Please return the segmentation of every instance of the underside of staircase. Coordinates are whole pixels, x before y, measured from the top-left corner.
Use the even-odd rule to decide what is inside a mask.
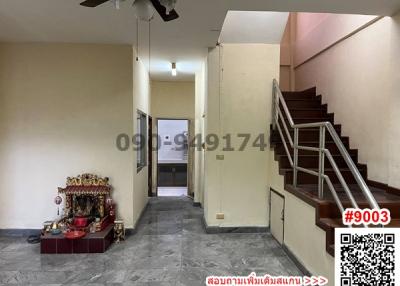
[[[280,174],[284,176],[285,190],[316,208],[316,225],[326,231],[326,249],[329,254],[334,255],[334,228],[343,227],[341,214],[335,203],[327,185],[324,186],[324,199],[318,199],[318,177],[298,171],[298,185],[296,189],[293,185],[293,171],[278,131],[271,130],[271,145],[274,149],[275,160],[279,162]],[[342,136],[341,125],[334,123],[334,113],[328,113],[328,105],[321,103],[321,95],[316,95],[316,87],[299,92],[282,92],[291,115],[295,124],[328,121],[332,123],[351,157],[365,180],[368,184],[367,165],[358,163],[358,150],[350,148],[350,137]],[[347,165],[329,134],[326,133],[326,148],[330,150],[334,159],[353,194],[360,208],[370,208]],[[375,184],[369,187],[380,207],[391,210],[392,221],[389,227],[400,227],[400,195]],[[318,153],[311,151],[299,150],[298,161],[298,166],[318,171],[319,157]],[[299,131],[299,145],[317,147],[319,146],[319,128]],[[340,185],[339,181],[328,160],[325,159],[325,174],[328,175],[337,190],[344,207],[351,207],[349,200]],[[290,128],[287,118],[285,118],[289,130],[293,139],[294,130]],[[290,154],[293,154],[293,149],[288,145]]]

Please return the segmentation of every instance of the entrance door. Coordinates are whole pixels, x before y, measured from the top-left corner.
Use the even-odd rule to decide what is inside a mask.
[[[276,240],[281,244],[283,244],[284,238],[284,209],[285,201],[284,196],[283,196],[277,192],[272,189],[270,189],[270,227],[271,233]]]

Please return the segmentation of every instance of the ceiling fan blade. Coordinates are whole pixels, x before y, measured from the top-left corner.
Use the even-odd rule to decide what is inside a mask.
[[[92,7],[90,8],[96,7],[106,2],[111,1],[109,0],[87,0],[79,4],[86,7]]]
[[[174,20],[178,18],[179,18],[179,16],[175,9],[171,10],[169,14],[167,14],[167,10],[164,6],[160,4],[159,0],[150,0],[156,10],[160,15],[162,19],[166,22]]]

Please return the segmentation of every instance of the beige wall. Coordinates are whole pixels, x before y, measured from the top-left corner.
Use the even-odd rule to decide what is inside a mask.
[[[133,134],[133,108],[135,104],[133,91],[132,46],[65,44],[0,44],[0,199],[2,206],[0,210],[0,228],[40,228],[44,220],[55,219],[57,209],[53,201],[57,193],[57,187],[65,185],[66,177],[77,175],[83,172],[90,172],[109,177],[114,188],[113,195],[118,207],[118,215],[125,220],[126,227],[133,227],[137,214],[143,205],[144,198],[134,186],[134,175],[136,171],[135,156],[131,151],[123,152],[116,150],[116,138],[119,133]],[[146,90],[141,96],[146,98]]]
[[[204,141],[204,127],[205,104],[207,89],[207,71],[206,58],[199,71],[196,72],[195,81],[195,133],[198,137],[196,144],[202,144]],[[204,206],[204,172],[205,152],[202,148],[196,147],[194,151],[195,156],[194,165],[194,201],[200,203]]]
[[[279,174],[279,163],[274,158],[274,152],[271,148],[269,158],[269,168],[268,179],[270,183],[270,187],[281,194],[285,198],[284,213],[284,239],[283,243],[304,267],[314,275],[327,277],[329,281],[328,286],[334,286],[334,258],[326,252],[326,235],[325,231],[318,227],[315,220],[316,216],[316,209],[284,190],[284,176]],[[281,214],[279,209],[275,216],[280,217]],[[274,211],[273,207],[270,211]]]
[[[389,74],[391,89],[390,93],[389,104],[388,151],[389,152],[388,181],[389,186],[400,188],[400,154],[399,150],[400,134],[400,13],[399,13],[391,19],[391,40],[390,61],[391,65]]]
[[[317,91],[323,95],[323,102],[329,103],[329,112],[335,112],[335,122],[343,125],[343,134],[350,137],[351,147],[359,149],[360,162],[368,164],[369,179],[389,184],[394,187],[400,187],[400,181],[398,173],[400,158],[397,158],[393,149],[399,140],[396,113],[398,113],[397,91],[393,86],[398,80],[398,66],[391,64],[400,57],[398,45],[399,24],[397,15],[397,21],[389,17],[383,18],[335,45],[296,68],[296,89],[300,90],[317,85]],[[328,35],[332,25],[331,21],[330,26],[313,28],[312,33],[322,29]],[[315,49],[314,46],[299,45],[304,49]],[[360,19],[356,17],[355,22],[359,26]],[[315,36],[309,35],[301,38],[312,38]],[[348,30],[349,26],[345,24],[343,29]],[[341,22],[336,23],[340,28]],[[296,43],[296,50],[300,47]],[[301,54],[308,54],[304,50]],[[393,155],[388,151],[392,149]]]
[[[195,116],[195,82],[183,82],[175,81],[171,82],[157,81],[152,81],[151,84],[152,89],[151,94],[151,115],[155,118],[182,118],[193,119]]]
[[[134,134],[137,134],[137,118],[136,113],[138,109],[148,115],[150,114],[150,107],[151,103],[150,92],[150,81],[148,72],[142,62],[134,60],[133,63],[133,110]],[[133,151],[133,161],[134,169],[133,167],[134,179],[133,204],[133,218],[134,224],[136,224],[143,210],[147,203],[148,197],[148,166],[142,168],[138,173],[136,167],[137,157],[137,153]],[[136,58],[135,50],[134,52],[134,58]],[[147,164],[152,163],[147,161]]]
[[[208,225],[217,226],[268,226],[268,207],[267,198],[268,182],[267,178],[268,168],[268,153],[251,146],[251,144],[259,134],[264,134],[268,144],[269,135],[269,123],[271,119],[272,83],[273,78],[279,78],[279,45],[253,44],[226,44],[209,51],[207,67],[208,73],[208,89],[206,103],[206,134],[218,134],[221,143],[216,151],[207,150],[205,156],[205,195],[204,199],[205,213],[205,218]],[[251,133],[251,140],[249,146],[243,151],[223,151],[223,135],[232,134],[232,145],[237,149],[243,140],[237,138],[238,133]],[[216,214],[221,212],[225,214],[225,220],[216,220]],[[224,160],[217,160],[216,155],[224,155]]]
[[[195,118],[195,82],[167,81],[151,81],[151,108],[150,112],[153,119],[153,133],[157,135],[157,118],[183,119],[187,119],[191,120]],[[153,195],[156,193],[157,179],[157,168],[153,167],[152,178]],[[192,189],[192,175],[193,173],[191,165],[191,159],[189,159],[188,176],[189,189]],[[157,151],[153,151],[153,166],[157,165]],[[188,156],[192,156],[191,152]]]

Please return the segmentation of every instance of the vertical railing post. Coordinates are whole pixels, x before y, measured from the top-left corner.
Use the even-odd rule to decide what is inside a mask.
[[[276,91],[276,87],[275,80],[273,81],[272,96],[273,94],[272,101],[272,122],[273,130],[276,130],[276,111],[277,113],[276,104],[277,98]]]
[[[297,186],[298,180],[298,169],[297,171],[298,163],[298,149],[299,133],[299,129],[295,127],[294,128],[294,145],[293,147],[294,151],[293,170],[293,185],[296,189]]]
[[[325,130],[326,130],[325,126],[320,126],[319,133],[319,166],[318,175],[319,173],[318,182],[318,195],[319,199],[323,199],[324,193],[324,178],[325,172],[324,167],[325,159],[325,155],[324,151],[325,147]]]

